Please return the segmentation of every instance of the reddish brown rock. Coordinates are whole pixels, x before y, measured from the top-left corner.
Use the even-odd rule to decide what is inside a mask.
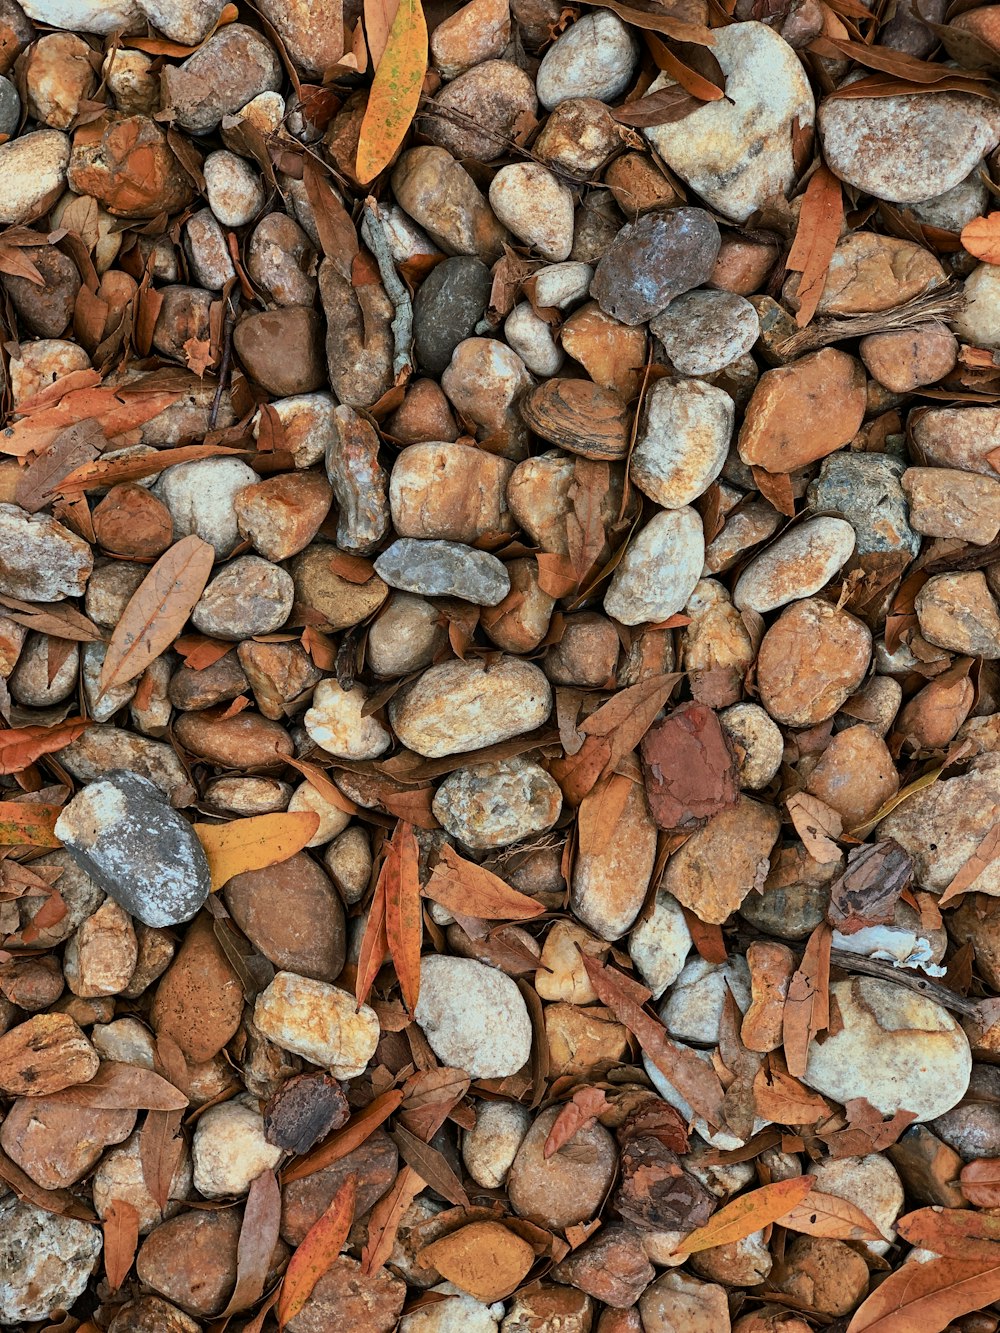
[[[739,786],[735,751],[714,712],[703,704],[689,703],[676,708],[666,720],[650,729],[643,738],[641,750],[650,809],[658,825],[663,829],[684,831],[700,826],[710,817],[736,804],[739,798]]]
[[[776,473],[789,472],[828,455],[852,439],[860,426],[865,412],[865,374],[858,360],[841,351],[829,348],[806,355],[789,365],[766,371],[760,378],[749,402],[739,437],[739,455],[745,463]]]
[[[119,1143],[127,1138],[135,1124],[136,1112],[131,1109],[103,1109],[78,1106],[56,1095],[49,1097],[21,1097],[13,1104],[0,1127],[0,1148],[44,1190],[66,1189],[76,1183],[97,1164],[106,1146]]]
[[[327,875],[306,853],[302,852],[268,869],[246,872],[230,879],[223,890],[226,905],[237,924],[255,946],[278,968],[323,981],[333,981],[343,968],[345,949],[344,915],[340,899]]]
[[[358,1188],[355,1215],[359,1217],[368,1212],[393,1184],[397,1176],[398,1158],[395,1146],[383,1129],[377,1129],[363,1144],[336,1162],[304,1178],[286,1183],[282,1190],[281,1236],[292,1246],[299,1245],[312,1225],[327,1209],[346,1180],[352,1175],[356,1175]]]
[[[406,1284],[386,1267],[369,1276],[363,1273],[360,1262],[342,1254],[322,1273],[300,1313],[289,1320],[286,1326],[290,1333],[325,1333],[334,1328],[352,1329],[357,1333],[393,1333],[406,1297]]]
[[[863,681],[871,656],[871,633],[856,617],[816,598],[807,598],[790,605],[765,634],[758,656],[757,675],[761,702],[775,720],[792,727],[808,727],[831,718]]]
[[[160,213],[177,213],[192,200],[194,192],[193,183],[170,148],[164,131],[149,117],[111,115],[81,126],[75,133],[68,171],[69,186],[78,193],[96,198],[112,215],[132,219],[151,218]]]
[[[191,926],[173,962],[158,985],[150,1013],[150,1020],[158,1036],[169,1036],[191,1062],[203,1062],[212,1059],[234,1035],[241,1017],[244,997],[241,983],[216,938],[212,918],[202,914]]]
[[[233,502],[241,535],[251,542],[260,555],[271,561],[285,560],[303,550],[310,543],[329,512],[333,490],[320,472],[283,473],[247,487],[236,495]]]
[[[210,763],[229,768],[249,768],[274,767],[280,764],[285,756],[294,752],[292,742],[286,730],[276,722],[252,713],[241,713],[228,719],[216,719],[195,711],[177,719],[175,734],[180,744],[194,755]]]
[[[613,1222],[601,1228],[598,1234],[552,1269],[553,1278],[583,1291],[612,1308],[627,1309],[633,1306],[656,1275],[642,1248],[640,1234],[626,1224]]]

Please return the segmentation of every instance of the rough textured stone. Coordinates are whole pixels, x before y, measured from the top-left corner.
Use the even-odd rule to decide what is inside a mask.
[[[375,571],[389,586],[424,596],[452,596],[481,605],[496,606],[510,591],[510,581],[502,562],[487,552],[474,549],[462,543],[437,540],[421,540],[403,537],[398,539],[375,560]]]
[[[758,656],[758,685],[762,704],[774,719],[792,727],[809,727],[832,717],[863,680],[871,658],[871,633],[856,617],[816,598],[807,598],[788,607],[765,634]]]
[[[719,250],[720,236],[716,223],[703,209],[682,207],[647,213],[621,230],[597,266],[591,286],[591,293],[606,314],[629,325],[638,325],[663,311],[675,297],[703,284],[711,274]]]
[[[748,565],[736,583],[733,595],[735,606],[763,614],[818,592],[833,578],[850,557],[855,547],[855,533],[850,523],[840,519],[823,516],[805,521],[781,537]]]
[[[430,955],[421,960],[421,986],[414,1017],[441,1063],[464,1069],[472,1078],[502,1078],[518,1071],[529,1057],[532,1036],[527,1007],[514,982],[503,974],[474,960]]]
[[[220,1052],[238,1028],[243,1008],[243,991],[238,976],[229,963],[215,935],[210,917],[202,916],[189,930],[174,960],[158,985],[150,1012],[150,1020],[157,1035],[169,1036],[192,1062],[208,1062]]]
[[[379,1023],[374,1011],[366,1005],[357,1006],[353,996],[324,982],[282,971],[257,998],[254,1009],[254,1022],[263,1034],[278,1045],[330,1070],[337,1079],[357,1078],[363,1072],[375,1050],[379,1033]]]
[[[768,856],[779,835],[780,819],[775,809],[741,795],[739,804],[714,816],[688,839],[669,860],[661,882],[663,888],[705,921],[721,924],[737,909],[752,889],[762,887],[769,869]]]
[[[543,106],[550,110],[569,98],[588,97],[607,102],[614,101],[628,87],[638,56],[638,44],[632,31],[611,12],[601,10],[583,15],[546,52],[538,71],[536,82],[538,97]]]
[[[874,552],[904,551],[915,556],[919,550],[919,538],[910,525],[906,500],[900,480],[904,469],[901,461],[887,454],[847,451],[832,454],[823,460],[819,475],[810,485],[806,497],[816,510],[838,514],[853,526],[856,542],[855,551],[858,557]]]
[[[827,455],[848,442],[860,427],[865,411],[865,374],[858,360],[839,350],[828,348],[802,357],[789,365],[765,371],[753,392],[739,436],[739,454],[743,462],[775,472],[790,472]]]
[[[556,822],[562,807],[562,796],[557,784],[536,761],[525,757],[516,757],[454,771],[438,787],[433,803],[434,813],[450,834],[468,847],[479,849],[502,847],[534,834],[545,832]]]
[[[690,506],[658,513],[635,535],[614,573],[603,603],[608,614],[628,625],[664,621],[682,609],[698,581],[704,564],[704,534],[700,516]]]
[[[431,758],[478,749],[538,728],[548,719],[552,706],[552,689],[541,671],[531,663],[504,656],[493,664],[475,660],[445,662],[428,670],[418,680],[395,695],[389,705],[390,721],[400,741],[418,753]]]
[[[735,419],[735,403],[724,390],[696,379],[663,380],[656,382],[646,397],[644,420],[629,461],[629,475],[636,486],[664,509],[678,509],[693,503],[719,476],[725,463]]]
[[[99,1229],[85,1222],[46,1211],[9,1195],[0,1205],[0,1322],[17,1325],[23,1321],[46,1320],[72,1307],[85,1288],[101,1254],[102,1241]]]

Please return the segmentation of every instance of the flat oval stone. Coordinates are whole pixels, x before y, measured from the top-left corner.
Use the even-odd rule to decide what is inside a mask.
[[[517,1072],[529,1058],[533,1031],[525,1002],[513,980],[500,971],[471,959],[433,955],[421,959],[420,994],[413,1016],[442,1064],[465,1070],[472,1078],[503,1078]]]
[[[516,236],[550,262],[562,262],[568,260],[573,243],[574,225],[574,203],[572,191],[550,171],[538,162],[515,162],[499,169],[490,185],[489,201],[498,219]]]
[[[614,14],[606,10],[597,10],[578,19],[547,51],[539,67],[536,79],[537,97],[548,111],[569,98],[587,97],[611,102],[629,86],[639,53],[639,45],[633,32]]]
[[[223,898],[233,918],[258,950],[277,967],[322,981],[333,981],[342,970],[345,954],[345,929],[342,903],[329,878],[316,862],[303,852],[264,870],[248,871],[231,878],[224,887]]]
[[[627,625],[663,621],[683,608],[700,577],[704,562],[704,533],[700,516],[690,506],[658,513],[636,534],[615,571],[603,604],[606,613]]]
[[[644,134],[665,162],[713,208],[734,221],[743,222],[771,196],[787,194],[797,177],[794,156],[794,125],[803,129],[814,124],[814,98],[797,53],[772,28],[752,20],[714,30],[712,52],[726,76],[726,99],[706,103],[678,122],[648,128]],[[662,75],[650,86],[650,93],[673,84],[668,75]]]
[[[860,427],[866,407],[866,376],[859,360],[835,348],[825,348],[792,363],[765,371],[753,391],[739,436],[739,455],[743,462],[775,473],[792,471],[829,454],[850,441]]]
[[[617,1164],[617,1150],[611,1134],[599,1123],[587,1124],[572,1140],[583,1150],[576,1160],[571,1154],[555,1153],[548,1158],[544,1157],[544,1143],[559,1113],[559,1108],[554,1106],[541,1113],[535,1120],[521,1144],[510,1170],[508,1181],[510,1202],[517,1213],[538,1225],[561,1229],[587,1220],[596,1212],[613,1181]]]
[[[733,596],[735,605],[741,610],[751,610],[762,614],[817,592],[829,582],[850,557],[855,548],[855,533],[851,524],[842,519],[823,516],[808,520],[781,537],[748,565],[736,583]]]
[[[613,461],[623,459],[628,453],[630,414],[624,401],[618,393],[583,379],[551,379],[530,390],[520,401],[520,412],[528,426],[545,440],[569,452],[591,459]]]
[[[665,309],[673,298],[704,284],[711,275],[721,245],[721,234],[714,220],[703,208],[684,207],[647,212],[635,222],[624,226],[598,263],[591,285],[591,294],[605,313],[630,326],[642,324]]]
[[[552,710],[552,688],[541,670],[532,663],[504,655],[492,664],[474,659],[447,661],[429,669],[416,681],[398,692],[389,703],[389,716],[395,732],[404,745],[426,757],[435,758],[478,749],[542,727]]]
[[[997,473],[989,461],[989,454],[1000,445],[1000,409],[988,405],[963,408],[931,408],[926,411],[912,413],[909,424],[913,440],[927,465],[956,468],[995,477]]]
[[[721,472],[725,463],[735,420],[736,407],[732,397],[722,389],[695,379],[661,379],[655,383],[646,398],[643,424],[630,459],[629,474],[636,486],[665,509],[678,509],[690,504],[704,493]]]
[[[913,1112],[919,1122],[932,1119],[955,1106],[968,1088],[972,1064],[968,1039],[957,1021],[933,1000],[890,982],[867,977],[856,977],[833,983],[831,993],[836,999],[844,1027],[820,1041],[810,1042],[807,1068],[802,1080],[809,1086],[841,1103],[861,1096],[886,1117],[903,1110]]]
[[[701,376],[714,374],[748,353],[759,336],[760,327],[758,313],[747,299],[729,291],[697,290],[676,297],[665,310],[650,321],[650,329],[661,341],[676,370],[682,374]]]
[[[510,579],[501,561],[491,554],[457,542],[399,538],[375,560],[375,571],[389,586],[423,596],[452,596],[481,605],[496,606],[510,592]]]
[[[988,99],[956,92],[867,98],[827,98],[819,108],[818,125],[827,164],[840,179],[880,199],[896,202],[914,202],[940,194],[959,184],[1000,141],[1000,110]]]
[[[546,831],[554,825],[562,809],[562,795],[558,785],[536,761],[521,755],[508,759],[457,770],[448,776],[438,789],[433,800],[433,812],[451,835],[470,848],[479,849],[502,847],[534,834]]]

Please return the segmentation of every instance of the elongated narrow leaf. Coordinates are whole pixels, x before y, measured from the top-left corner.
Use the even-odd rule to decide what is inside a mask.
[[[404,1096],[402,1089],[392,1089],[376,1098],[366,1107],[354,1115],[348,1123],[298,1161],[294,1163],[282,1173],[282,1183],[287,1184],[306,1177],[341,1159],[365,1142],[379,1125],[383,1124],[399,1106]]]
[[[545,1141],[542,1157],[548,1160],[585,1127],[590,1125],[609,1108],[605,1093],[601,1088],[587,1087],[577,1091],[571,1100],[562,1107]]]
[[[279,1327],[282,1328],[302,1310],[317,1282],[338,1256],[353,1222],[357,1189],[357,1177],[352,1174],[341,1187],[325,1212],[313,1225],[292,1256],[285,1274],[277,1310]]]
[[[787,1229],[809,1235],[855,1241],[879,1241],[885,1238],[869,1217],[856,1205],[846,1199],[813,1189],[805,1198],[777,1220]]]
[[[402,1217],[418,1194],[426,1187],[423,1179],[409,1166],[404,1166],[391,1189],[373,1206],[368,1219],[368,1238],[362,1253],[362,1271],[367,1277],[378,1272],[390,1256]]]
[[[102,691],[126,683],[141,674],[151,662],[161,655],[178,635],[202,593],[211,572],[215,554],[212,545],[191,534],[175,543],[153,566],[128,603],[113,633],[101,672],[100,685]]]
[[[108,1208],[103,1220],[104,1244],[104,1263],[108,1284],[112,1291],[118,1290],[128,1273],[134,1260],[139,1234],[139,1215],[133,1204],[115,1197]]]
[[[446,844],[441,847],[441,857],[423,891],[424,895],[456,914],[492,920],[526,920],[544,913],[544,907],[535,900],[513,888],[493,873],[463,858]]]
[[[393,837],[387,864],[385,921],[387,941],[405,1005],[410,1013],[414,1012],[419,993],[420,977],[420,960],[423,928],[419,874],[419,850],[411,825],[401,820]]]
[[[357,156],[357,178],[364,183],[370,181],[389,164],[406,135],[417,109],[428,58],[427,28],[420,0],[400,0],[389,34],[382,58],[375,73],[360,131]]]
[[[355,995],[359,1004],[364,1003],[388,952],[388,941],[386,929],[386,863],[383,863],[369,910],[368,916],[359,951],[355,989]]]
[[[166,1208],[170,1195],[170,1189],[185,1148],[184,1140],[180,1135],[181,1111],[160,1111],[154,1110],[147,1113],[139,1138],[140,1160],[144,1184],[162,1212]]]
[[[799,327],[807,326],[815,313],[825,285],[827,273],[836,248],[844,218],[843,198],[840,182],[825,165],[820,165],[811,178],[803,198],[794,242],[787,261],[787,268],[800,274],[796,296],[799,303],[796,321]]]
[[[802,1201],[812,1188],[814,1181],[813,1176],[800,1176],[763,1186],[738,1197],[717,1212],[706,1225],[688,1234],[676,1249],[675,1254],[689,1254],[720,1245],[736,1242],[749,1236],[786,1215]]]
[[[792,977],[783,1010],[783,1030],[784,1050],[788,1070],[794,1077],[800,1077],[806,1072],[809,1044],[818,1033],[829,1027],[829,987],[831,928],[822,922],[813,932],[807,944],[799,967]]]
[[[234,1291],[224,1312],[226,1316],[247,1310],[257,1303],[263,1293],[274,1249],[279,1237],[281,1209],[281,1194],[274,1172],[268,1169],[256,1177],[251,1184],[246,1202],[237,1249],[237,1276]]]
[[[268,867],[285,861],[303,849],[315,834],[319,825],[319,816],[314,810],[268,814],[235,820],[225,824],[195,824],[194,828],[209,862],[212,890],[219,889],[235,875]]]

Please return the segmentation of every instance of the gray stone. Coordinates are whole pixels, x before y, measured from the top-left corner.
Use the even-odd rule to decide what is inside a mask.
[[[558,818],[562,807],[561,791],[554,780],[534,759],[516,756],[508,759],[456,770],[443,781],[434,796],[433,811],[447,832],[470,848],[483,849],[502,847],[551,828]]]
[[[491,289],[490,271],[482,261],[472,256],[458,256],[446,260],[434,268],[421,284],[414,302],[414,347],[420,368],[435,377],[445,372],[457,344],[471,335],[486,309]]]
[[[760,324],[756,310],[745,298],[729,291],[698,290],[686,293],[673,300],[666,310],[650,321],[651,331],[659,338],[676,370],[682,374],[698,376],[712,375],[728,366],[750,351],[759,336]]]
[[[89,726],[80,738],[59,752],[60,761],[77,781],[88,783],[106,777],[112,770],[124,768],[147,779],[162,791],[174,806],[181,807],[192,803],[196,793],[173,747],[168,743],[150,739],[108,724]]]
[[[973,1064],[967,1098],[964,1102],[931,1122],[934,1133],[958,1153],[965,1161],[1000,1157],[1000,1069],[993,1065]]]
[[[13,135],[17,128],[19,122],[21,108],[20,99],[15,86],[6,76],[0,76],[0,134]]]
[[[20,599],[48,602],[59,601],[68,596],[82,596],[93,567],[93,556],[89,545],[68,528],[46,514],[28,514],[16,504],[0,504],[0,548],[4,553],[0,570],[0,593]]]
[[[680,207],[648,212],[635,222],[624,227],[598,263],[591,286],[591,294],[605,313],[629,325],[639,325],[663,311],[672,299],[705,283],[711,275],[721,244],[719,228],[710,215],[701,208]]]
[[[274,632],[284,624],[291,612],[294,600],[294,585],[291,576],[281,567],[254,555],[241,557],[233,561],[211,580],[192,612],[192,623],[203,633],[226,640],[240,641],[254,635]]]
[[[475,1078],[502,1078],[517,1072],[529,1058],[532,1035],[531,1024],[525,1003],[514,981],[499,971],[475,960],[431,955],[422,959],[420,992],[414,1016],[435,1054],[445,1064],[462,1069]]]
[[[220,29],[180,65],[166,67],[161,76],[163,110],[173,111],[176,124],[194,134],[205,134],[215,129],[226,115],[236,113],[259,94],[280,89],[284,71],[276,51],[261,34],[241,23],[234,23]]]
[[[974,218],[986,213],[989,193],[976,167],[963,181],[941,193],[911,204],[910,209],[918,221],[947,230],[960,232],[965,225]]]
[[[840,451],[824,459],[819,476],[810,484],[807,495],[810,506],[820,513],[833,513],[846,519],[855,530],[855,551],[859,556],[875,552],[905,551],[914,556],[920,552],[920,537],[909,526],[907,505],[901,482],[906,464],[888,454]]]
[[[58,1311],[68,1311],[83,1292],[101,1254],[102,1242],[99,1227],[38,1208],[11,1195],[0,1203],[0,1325],[19,1325],[24,1321],[47,1320]]]
[[[150,927],[171,926],[191,919],[206,900],[210,885],[209,867],[200,843],[190,823],[175,812],[152,783],[133,772],[115,771],[84,788],[65,806],[56,825],[56,834],[83,870],[120,905]]]
[[[503,564],[493,555],[456,542],[399,538],[375,562],[375,571],[391,587],[423,596],[452,596],[482,605],[495,606],[510,592],[510,579]]]
[[[544,107],[549,110],[570,98],[591,98],[604,101],[614,101],[628,86],[638,59],[639,47],[635,33],[615,15],[605,10],[597,10],[579,19],[548,49],[539,67],[536,82],[538,97]]]
[[[704,533],[700,517],[694,509],[687,507],[659,512],[636,534],[615,571],[603,604],[609,615],[627,625],[661,621],[680,611],[685,605],[700,577],[704,562]]]

